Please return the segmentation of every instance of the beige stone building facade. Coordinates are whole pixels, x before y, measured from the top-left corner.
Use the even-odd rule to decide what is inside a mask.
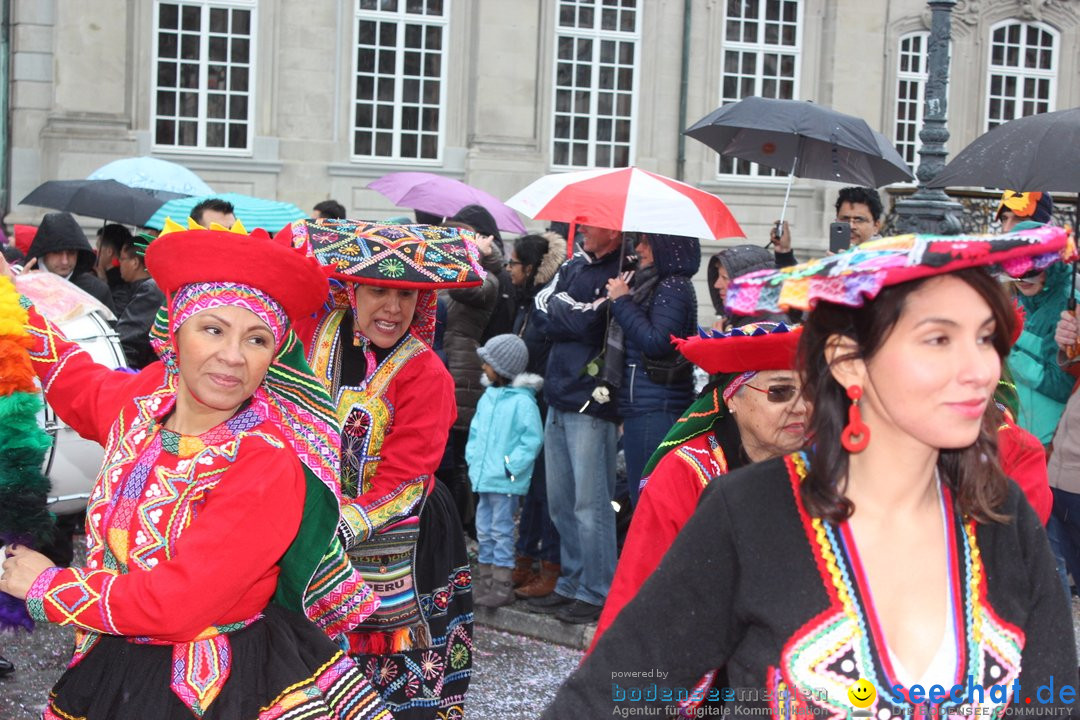
[[[632,164],[691,182],[724,198],[752,240],[764,242],[784,196],[785,177],[745,165],[719,162],[716,153],[679,132],[722,103],[752,94],[812,100],[863,117],[915,160],[930,13],[923,0],[7,0],[9,39],[7,223],[33,221],[43,211],[16,203],[43,180],[80,178],[120,156],[153,155],[191,167],[216,189],[293,201],[303,208],[334,197],[354,216],[378,217],[396,214],[388,202],[365,185],[391,170],[421,170],[454,176],[505,199],[544,173],[595,166]],[[949,117],[953,153],[997,122],[1026,114],[1080,105],[1080,0],[958,0],[954,9]],[[823,249],[837,184],[796,180],[789,213],[797,248],[807,252]]]

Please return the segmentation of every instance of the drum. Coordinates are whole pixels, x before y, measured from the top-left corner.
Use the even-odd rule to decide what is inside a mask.
[[[48,404],[38,419],[53,439],[53,445],[45,457],[44,472],[52,484],[48,500],[49,510],[58,515],[77,513],[84,510],[103,460],[103,448],[95,442],[83,438],[58,418]],[[124,354],[117,335],[101,312],[94,312],[72,319],[54,321],[57,326],[69,340],[77,343],[97,362],[112,368],[122,368],[127,366]]]

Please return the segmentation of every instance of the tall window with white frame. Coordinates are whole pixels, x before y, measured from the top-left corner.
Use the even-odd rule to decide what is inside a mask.
[[[803,0],[727,0],[725,8],[723,67],[720,104],[731,103],[749,96],[786,99],[798,98],[801,49]],[[774,176],[777,172],[747,161],[720,158],[719,173],[725,175]]]
[[[154,61],[152,120],[153,146],[164,149],[183,149],[240,154],[251,153],[253,130],[256,0],[188,0],[169,2],[158,0],[154,7],[155,30],[152,49]]]
[[[913,172],[917,168],[919,143],[918,133],[922,125],[927,74],[929,32],[920,31],[903,35],[899,40],[898,55],[896,107],[894,142],[896,147]]]
[[[451,0],[356,0],[356,33],[352,125],[352,155],[354,159],[373,159],[430,164],[441,161],[445,118],[446,53]]]
[[[641,3],[636,0],[559,0],[556,7],[555,70],[552,134],[552,167],[559,168],[626,167],[634,161],[639,51]]]
[[[1009,20],[992,27],[990,33],[990,50],[986,126],[987,130],[1015,118],[1051,111],[1055,108],[1058,59],[1058,32],[1044,23]]]

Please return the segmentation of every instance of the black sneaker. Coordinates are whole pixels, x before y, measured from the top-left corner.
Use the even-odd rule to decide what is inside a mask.
[[[564,606],[556,612],[555,617],[560,621],[573,624],[585,624],[597,622],[601,614],[602,606],[589,603],[584,601],[574,600],[571,604]]]
[[[554,614],[574,603],[574,599],[563,596],[558,593],[554,592],[544,596],[529,599],[525,604],[525,609],[530,612],[540,614]]]
[[[15,666],[9,661],[2,657],[0,657],[0,677],[4,677],[14,672]]]

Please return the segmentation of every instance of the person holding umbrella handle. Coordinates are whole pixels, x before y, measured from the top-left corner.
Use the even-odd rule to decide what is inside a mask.
[[[854,186],[842,188],[838,194],[835,206],[835,222],[849,224],[851,229],[850,246],[857,246],[868,240],[878,237],[884,221],[883,203],[876,189]],[[791,245],[790,229],[786,221],[778,221],[773,225],[770,235],[770,241],[774,246],[777,266],[782,267],[796,264]]]

